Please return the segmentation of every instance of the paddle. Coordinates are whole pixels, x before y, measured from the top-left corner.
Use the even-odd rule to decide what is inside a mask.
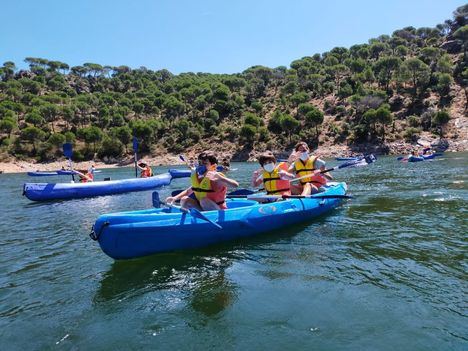
[[[244,196],[253,194],[260,191],[261,191],[265,190],[262,188],[258,190],[253,190],[241,188],[228,193],[227,192],[227,196]],[[176,196],[185,190],[179,189],[171,192],[171,196],[173,197]]]
[[[135,173],[135,177],[138,178],[138,174],[137,159],[138,144],[138,140],[134,135],[133,140],[133,147],[134,155]]]
[[[190,164],[183,155],[179,155],[179,159],[183,161],[189,168],[189,169],[193,171],[195,168],[191,165]]]
[[[161,201],[160,200],[159,193],[155,191],[152,195],[152,198],[153,206],[159,209],[160,205],[165,205],[172,208],[177,209],[182,212],[188,214],[190,214],[192,217],[200,219],[210,223],[211,224],[219,229],[223,229],[222,226],[208,218],[202,213],[198,210],[194,208],[186,209],[182,207],[171,204],[165,203]]]
[[[73,152],[72,143],[66,143],[64,144],[63,145],[63,152],[64,156],[68,159],[69,166],[71,171],[73,171],[72,158]],[[75,181],[74,174],[73,172],[72,175],[72,180]]]
[[[291,199],[301,199],[305,198],[318,199],[339,199],[346,198],[344,199],[353,198],[352,196],[348,195],[337,194],[335,195],[323,195],[315,194],[313,195],[250,195],[246,197],[247,199],[252,200],[268,200]]]
[[[359,164],[361,164],[363,160],[368,164],[375,162],[376,158],[373,154],[370,154],[363,159],[350,161],[345,162],[339,165],[319,172],[319,173],[323,174],[332,171],[344,168],[353,166]],[[292,182],[311,177],[310,173],[309,175],[305,175],[297,178],[291,179],[290,182]]]

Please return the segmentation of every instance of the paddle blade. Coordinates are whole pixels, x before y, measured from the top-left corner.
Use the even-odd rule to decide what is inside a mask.
[[[152,201],[153,207],[158,208],[160,208],[161,203],[159,193],[156,191],[155,190],[152,194]]]
[[[138,139],[135,137],[133,137],[133,149],[134,153],[136,153],[138,149],[138,144],[139,146]]]
[[[190,213],[193,217],[201,219],[208,222],[213,225],[219,229],[223,229],[222,228],[218,223],[216,223],[208,218],[204,215],[198,210],[194,208],[191,208],[189,211]]]
[[[179,155],[179,159],[184,162],[186,162],[186,161],[183,155]]]
[[[73,151],[72,144],[70,143],[66,143],[64,144],[63,145],[63,152],[64,156],[70,159],[72,158]]]

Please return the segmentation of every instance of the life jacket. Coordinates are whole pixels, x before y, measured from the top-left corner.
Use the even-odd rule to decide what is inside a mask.
[[[85,175],[91,179],[89,180],[85,177],[80,176],[80,183],[84,183],[91,182],[94,180],[94,176],[93,173],[88,171]]]
[[[191,175],[191,188],[195,195],[196,199],[200,202],[205,197],[211,200],[220,206],[221,209],[226,209],[227,207],[225,201],[227,191],[227,187],[223,185],[217,190],[213,189],[211,182],[211,180],[204,176],[200,179],[195,171]]]
[[[305,162],[300,159],[296,160],[294,164],[294,169],[297,175],[300,177],[310,174],[312,176],[301,179],[300,182],[303,185],[307,183],[311,183],[315,186],[319,187],[327,184],[327,180],[322,174],[318,174],[312,175],[316,169],[314,164],[317,158],[314,156],[312,156]]]
[[[280,178],[279,171],[282,170],[287,171],[289,166],[284,162],[280,162],[271,173],[264,170],[262,174],[263,181],[265,190],[266,190],[268,195],[290,195],[290,180],[284,180]]]
[[[152,177],[153,175],[153,173],[151,167],[147,166],[141,171],[141,178]]]

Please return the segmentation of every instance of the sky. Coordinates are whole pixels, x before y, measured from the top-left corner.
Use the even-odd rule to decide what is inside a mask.
[[[255,65],[262,65],[270,67],[287,66],[293,61],[302,57],[324,52],[339,46],[349,47],[355,44],[366,43],[368,39],[392,32],[405,26],[432,27],[451,18],[453,10],[465,4],[466,0],[280,0],[15,0],[2,2],[0,28],[0,64],[6,61],[14,61],[19,68],[26,68],[24,57],[37,57],[61,61],[73,66],[89,62],[114,66],[125,65],[135,68],[143,66],[153,70],[167,69],[174,73],[189,72],[236,73]]]

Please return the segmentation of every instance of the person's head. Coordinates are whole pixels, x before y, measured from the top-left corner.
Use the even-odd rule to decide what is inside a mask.
[[[140,162],[138,165],[143,168],[147,166],[148,165],[144,162]]]
[[[257,158],[259,163],[265,171],[270,172],[274,170],[276,163],[276,159],[275,157],[271,151],[267,151],[263,153]]]
[[[197,172],[200,176],[201,175],[205,174],[207,171],[216,169],[217,159],[214,153],[210,151],[204,151],[198,155],[198,161]]]
[[[298,142],[295,146],[295,151],[304,152],[309,152],[309,148],[306,142],[300,141],[302,142]]]
[[[300,153],[299,158],[303,161],[307,161],[309,158],[309,148],[306,142],[298,142],[295,146],[295,151]]]
[[[217,158],[213,152],[209,151],[204,151],[198,155],[198,161],[199,165],[205,164],[207,167],[214,165],[218,163]]]
[[[230,161],[226,158],[225,157],[222,161],[222,165],[225,166],[229,167],[230,165]]]

